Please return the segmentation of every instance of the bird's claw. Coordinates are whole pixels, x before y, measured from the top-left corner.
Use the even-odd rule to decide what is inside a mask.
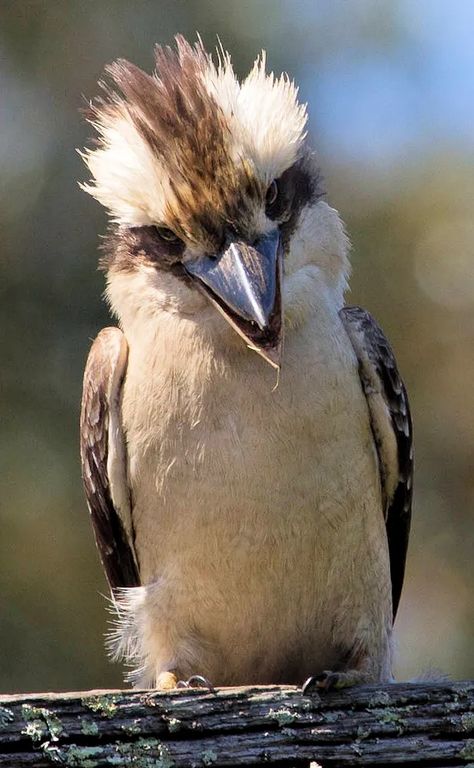
[[[303,694],[311,694],[311,692],[321,692],[338,689],[338,690],[355,686],[371,682],[373,678],[370,672],[365,669],[355,668],[337,672],[329,670],[325,670],[319,674],[311,677],[307,679],[302,688]]]
[[[330,671],[323,671],[322,673],[309,677],[302,686],[302,692],[304,696],[315,692],[326,691],[340,687],[341,680],[341,676],[339,673]]]
[[[215,689],[209,681],[208,679],[203,676],[199,675],[192,675],[187,681],[179,680],[176,684],[176,688],[184,689],[195,688],[207,688],[210,693],[216,693]]]

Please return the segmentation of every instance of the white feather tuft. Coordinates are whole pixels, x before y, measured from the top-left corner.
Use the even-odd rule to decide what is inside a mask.
[[[218,62],[216,67],[213,61],[209,58],[208,66],[204,76],[204,83],[209,93],[213,97],[228,120],[235,114],[240,90],[240,85],[237,79],[232,66],[230,54],[220,46],[217,50],[217,56]]]
[[[307,119],[306,105],[298,102],[298,89],[285,73],[278,78],[272,73],[266,74],[266,55],[263,50],[246,79],[240,85],[232,68],[230,55],[221,48],[218,52],[218,67],[210,60],[205,80],[208,90],[214,97],[228,120],[235,156],[251,161],[263,182],[267,184],[280,175],[296,161],[306,134],[305,130]]]
[[[107,650],[112,660],[117,661],[123,660],[125,665],[131,669],[126,676],[126,680],[140,686],[146,687],[152,684],[153,675],[147,667],[143,646],[143,634],[146,621],[146,588],[142,587],[116,589],[110,603],[110,610],[114,617],[111,630],[108,635],[106,643]]]
[[[276,79],[273,73],[265,74],[265,52],[256,61],[253,68],[241,87],[239,98],[239,120],[245,132],[247,149],[253,157],[256,167],[268,184],[294,163],[297,158],[306,134],[305,130],[307,118],[306,105],[298,103],[298,90],[285,73]]]
[[[163,221],[165,203],[172,195],[167,177],[158,159],[140,135],[126,110],[122,108],[120,117],[110,117],[95,125],[101,137],[101,144],[96,150],[87,150],[81,154],[93,177],[92,183],[81,185],[83,189],[97,199],[110,213],[113,220],[126,226],[137,226]]]

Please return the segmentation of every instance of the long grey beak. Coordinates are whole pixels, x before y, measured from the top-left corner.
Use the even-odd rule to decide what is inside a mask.
[[[186,271],[225,318],[253,349],[275,368],[280,369],[282,345],[281,267],[280,240],[278,230],[269,235],[261,238],[252,245],[237,240],[228,242],[223,251],[215,256],[206,256],[184,265]]]

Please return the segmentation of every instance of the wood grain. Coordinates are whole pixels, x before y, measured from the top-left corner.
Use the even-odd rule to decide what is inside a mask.
[[[367,686],[321,695],[304,696],[296,687],[248,687],[219,689],[214,693],[199,689],[153,694],[136,691],[101,691],[0,696],[0,768],[16,768],[58,765],[81,768],[101,768],[109,766],[134,766],[138,768],[186,768],[206,766],[275,766],[279,768],[305,766],[380,766],[398,765],[421,766],[474,766],[474,682],[458,682],[447,684],[396,684],[388,686]]]

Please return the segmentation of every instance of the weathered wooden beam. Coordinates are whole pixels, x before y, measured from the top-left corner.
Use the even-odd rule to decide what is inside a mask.
[[[104,768],[110,766],[134,766],[138,768],[186,768],[248,766],[382,766],[399,765],[422,766],[474,766],[474,681],[446,684],[401,684],[358,687],[350,690],[305,696],[295,687],[250,687],[219,689],[214,693],[198,689],[155,694],[133,691],[94,691],[78,693],[12,695],[0,697],[0,768],[16,768],[61,765],[71,768]]]

